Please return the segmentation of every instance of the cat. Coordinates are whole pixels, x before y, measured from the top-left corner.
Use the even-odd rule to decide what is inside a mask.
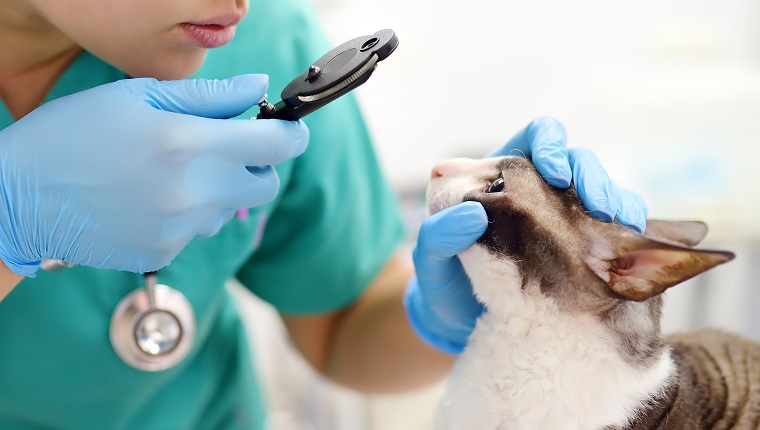
[[[486,308],[457,361],[435,415],[435,430],[581,430],[760,429],[760,345],[732,334],[711,329],[663,337],[660,326],[663,290],[734,258],[731,252],[692,249],[708,232],[703,222],[648,221],[645,235],[614,222],[609,224],[589,216],[573,187],[565,190],[552,187],[542,179],[528,158],[504,157],[479,160],[455,159],[440,163],[433,170],[427,192],[428,212],[432,214],[463,201],[481,202],[490,221],[484,236],[458,256],[471,281],[475,296]]]

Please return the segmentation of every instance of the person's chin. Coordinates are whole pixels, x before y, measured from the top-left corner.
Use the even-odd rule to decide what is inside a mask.
[[[153,61],[143,61],[139,64],[123,69],[130,77],[151,77],[160,80],[174,80],[187,78],[197,71],[202,65],[205,60],[207,53],[207,49],[195,47],[195,48],[173,56],[166,56],[159,60]]]

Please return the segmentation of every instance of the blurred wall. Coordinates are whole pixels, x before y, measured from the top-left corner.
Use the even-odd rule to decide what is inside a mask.
[[[438,159],[454,156],[479,156],[502,143],[532,119],[547,114],[560,119],[567,128],[570,145],[593,148],[616,180],[644,195],[655,217],[702,217],[723,234],[760,237],[760,223],[753,222],[760,200],[753,186],[760,181],[760,169],[755,167],[760,156],[760,3],[756,0],[693,0],[618,2],[599,0],[472,1],[314,0],[331,39],[336,43],[383,28],[393,28],[401,39],[398,51],[381,64],[372,80],[358,90],[389,176],[399,190],[415,189],[425,182],[429,169]]]

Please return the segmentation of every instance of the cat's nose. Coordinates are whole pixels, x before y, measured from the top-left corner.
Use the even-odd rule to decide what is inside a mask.
[[[466,172],[470,163],[468,163],[466,159],[457,158],[443,161],[436,164],[431,171],[431,179],[446,176],[456,176]]]

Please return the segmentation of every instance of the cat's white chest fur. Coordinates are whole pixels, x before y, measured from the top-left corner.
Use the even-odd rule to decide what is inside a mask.
[[[624,425],[647,400],[658,395],[676,369],[666,348],[653,366],[639,370],[622,359],[616,351],[612,334],[604,332],[605,328],[588,316],[571,317],[559,311],[557,305],[539,293],[536,288],[522,288],[514,274],[515,285],[505,285],[505,273],[492,273],[482,269],[478,274],[470,274],[477,294],[483,299],[485,295],[499,312],[487,312],[479,320],[466,349],[461,355],[450,377],[445,395],[437,409],[435,430],[555,430],[594,430]],[[460,258],[478,258],[480,269],[490,257],[481,249],[472,249]]]

